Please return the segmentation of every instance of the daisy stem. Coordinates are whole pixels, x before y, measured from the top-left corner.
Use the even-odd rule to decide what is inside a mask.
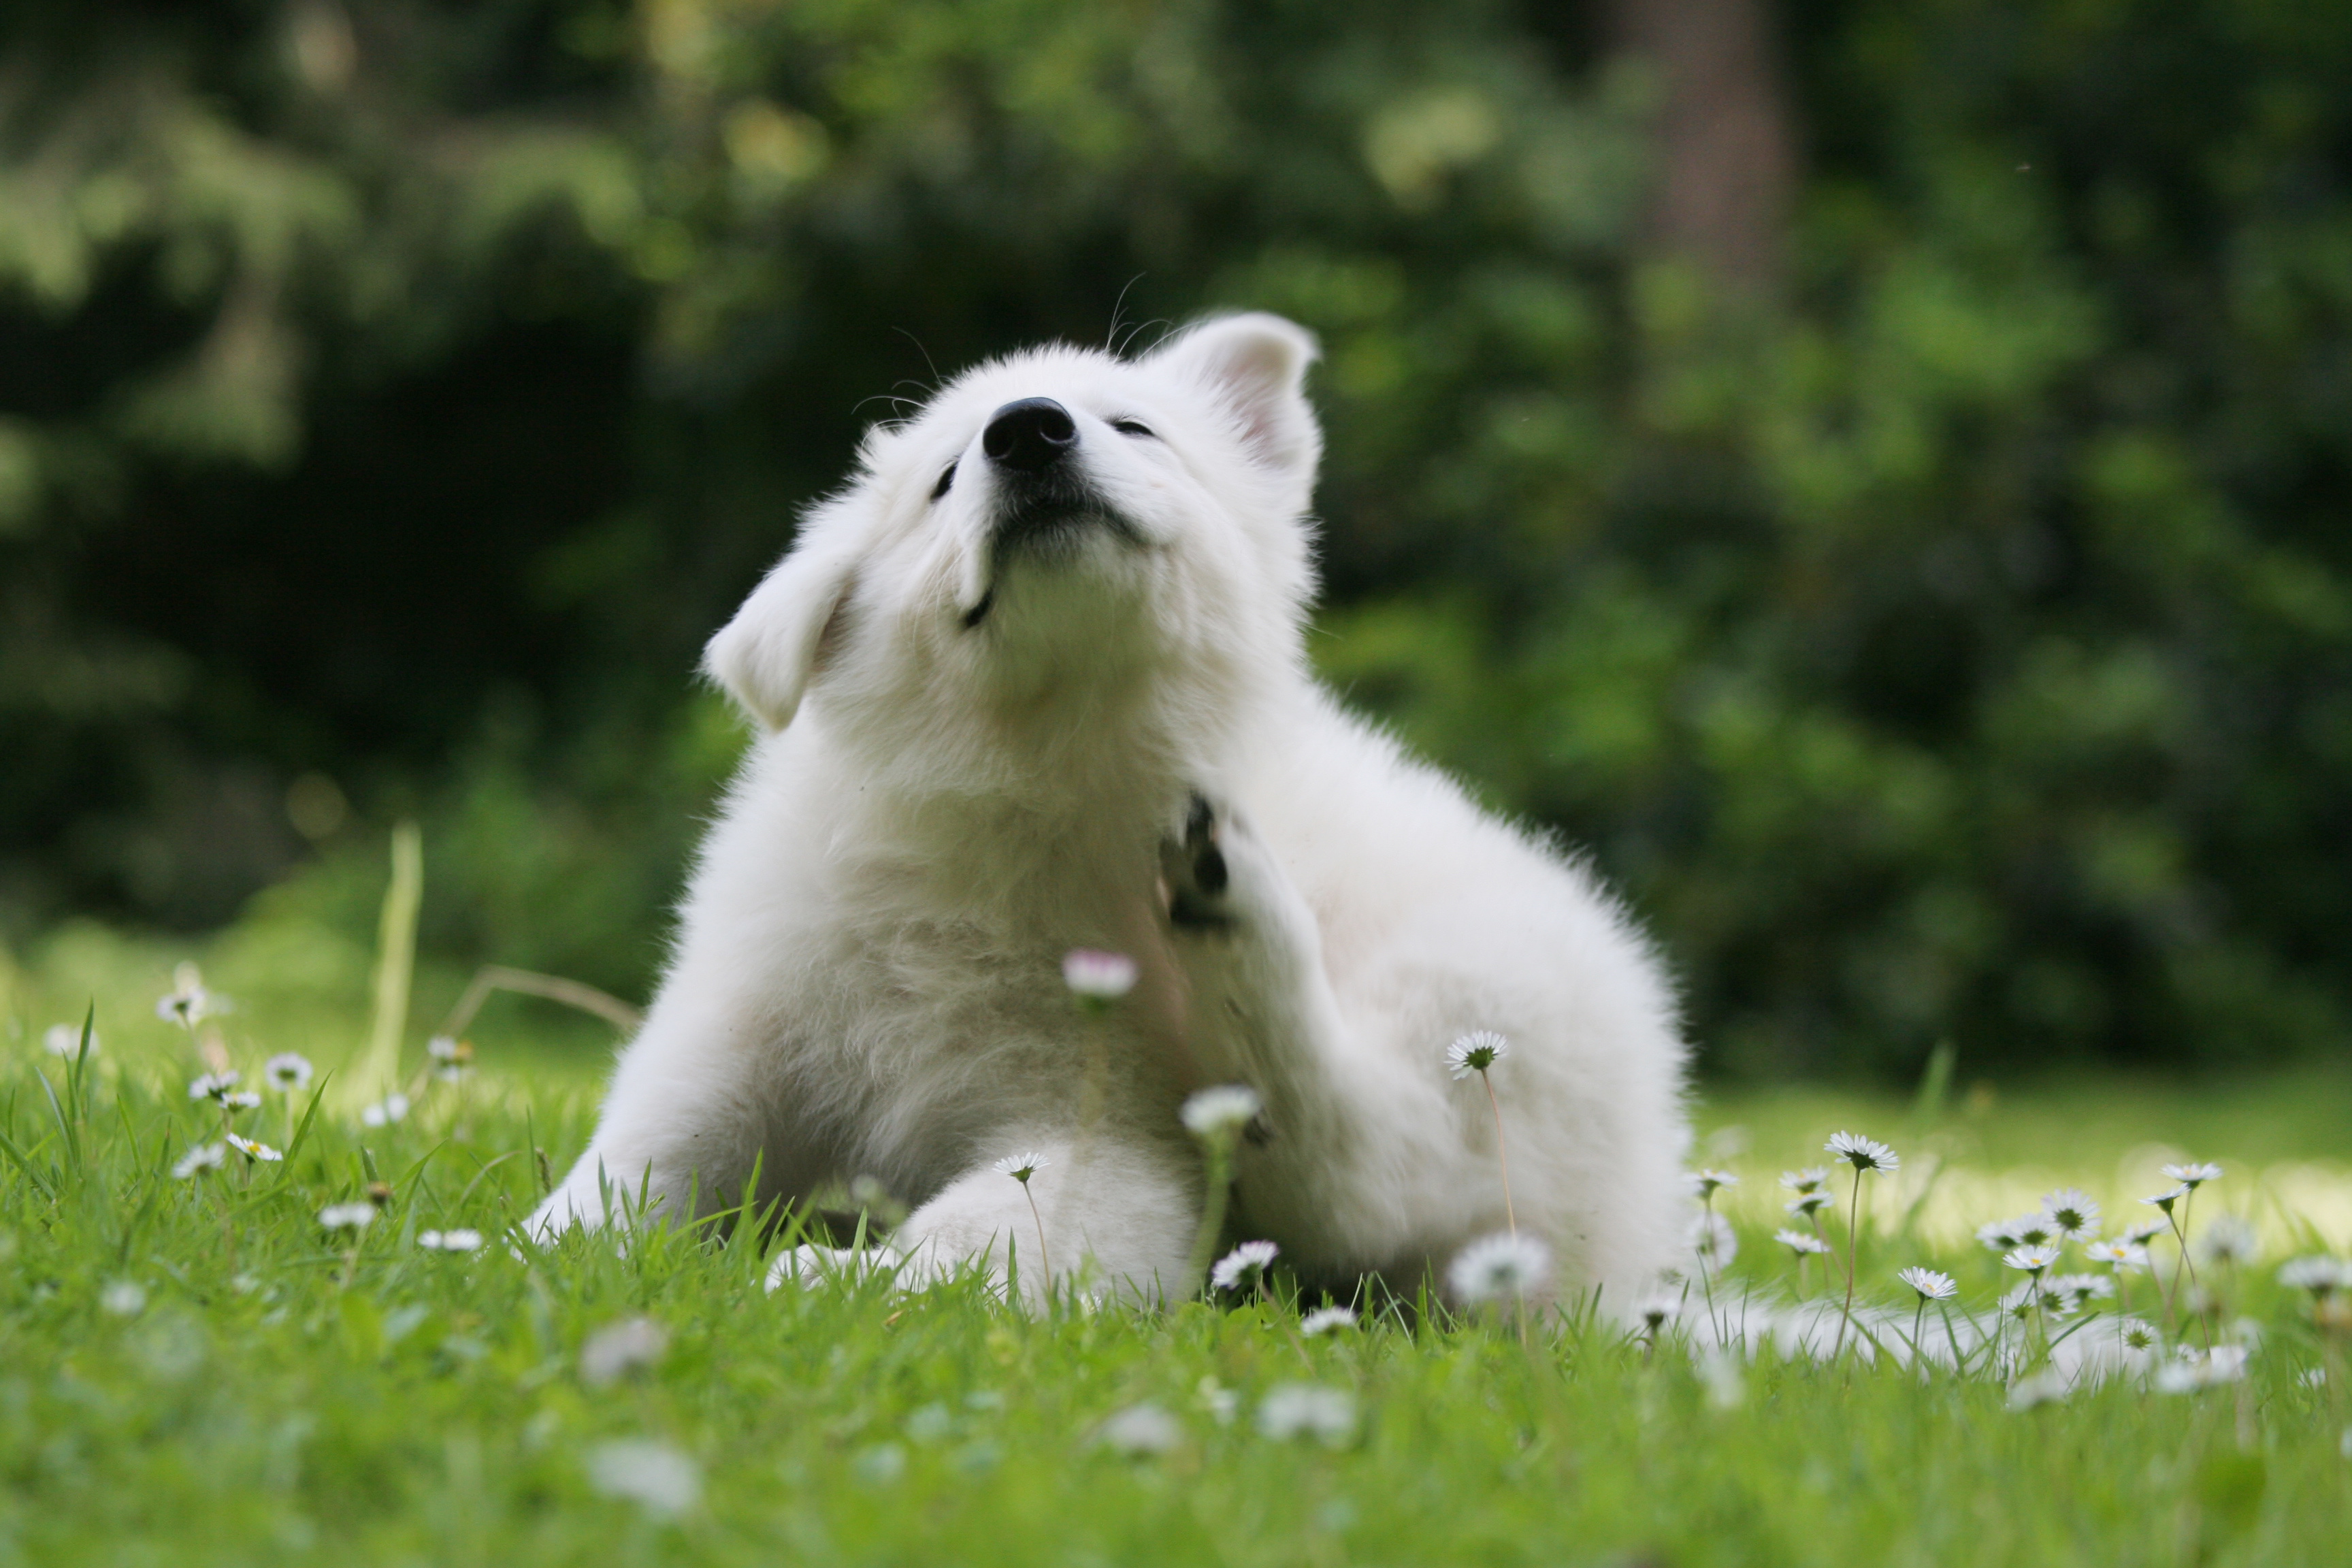
[[[1812,1228],[1816,1240],[1821,1241],[1826,1252],[1830,1246],[1822,1230],[1818,1209],[1808,1211],[1806,1217]],[[1810,1258],[1801,1254],[1799,1258],[1800,1273],[1800,1293],[1801,1298],[1808,1294],[1808,1282],[1807,1268]]]
[[[1846,1263],[1846,1289],[1842,1313],[1840,1334],[1832,1353],[1832,1360],[1842,1352],[1843,1342],[1851,1324],[1851,1310],[1855,1287],[1856,1269],[1858,1261],[1858,1239],[1861,1218],[1859,1204],[1863,1170],[1858,1164],[1854,1169],[1853,1186],[1849,1216],[1849,1255]]]
[[[1699,1256],[1703,1291],[1707,1307],[1711,1329],[1721,1338],[1721,1324],[1717,1321],[1711,1287],[1711,1257],[1715,1245],[1716,1233],[1714,1227],[1710,1190],[1702,1199],[1707,1250]]]
[[[1914,1331],[1911,1340],[1911,1348],[1915,1365],[1924,1380],[1926,1374],[1926,1361],[1921,1350],[1920,1337],[1924,1321],[1924,1311],[1927,1298],[1924,1295],[1920,1295],[1916,1310]]]
[[[1206,1276],[1218,1241],[1222,1234],[1231,1183],[1232,1134],[1221,1131],[1202,1138],[1206,1169],[1206,1189],[1202,1216],[1189,1264],[1188,1277],[1195,1281],[1196,1290],[1207,1289]]]
[[[2179,1250],[2181,1263],[2192,1287],[2201,1291],[2201,1283],[2197,1275],[2187,1239],[2185,1225],[2168,1209],[2166,1217],[2173,1229]],[[2210,1324],[2204,1312],[2199,1311],[2198,1320],[2209,1352],[2211,1348]],[[2167,1308],[2168,1323],[2174,1317],[2169,1301]],[[2177,1298],[2177,1279],[2174,1293]]]
[[[1503,1193],[1506,1204],[1507,1218],[1510,1233],[1516,1239],[1517,1230],[1508,1179],[1507,1154],[1498,1101],[1488,1073],[1481,1068],[1480,1076],[1488,1094],[1497,1133],[1497,1149]]]
[[[1040,1265],[1044,1279],[1044,1292],[1048,1315],[1051,1315],[1053,1298],[1053,1279],[1042,1217],[1027,1181],[1024,1180],[1021,1184],[1023,1191],[1032,1211],[1040,1243]]]

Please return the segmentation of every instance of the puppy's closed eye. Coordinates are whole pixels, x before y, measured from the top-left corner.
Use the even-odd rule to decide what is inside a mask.
[[[1155,437],[1156,434],[1150,427],[1135,419],[1122,417],[1111,419],[1108,423],[1113,429],[1124,435],[1139,437]]]
[[[929,496],[930,500],[935,501],[946,494],[950,488],[956,474],[958,464],[952,461],[942,472]]]

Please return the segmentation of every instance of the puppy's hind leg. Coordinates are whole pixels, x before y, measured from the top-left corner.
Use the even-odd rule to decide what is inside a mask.
[[[1195,797],[1183,832],[1162,844],[1162,876],[1169,891],[1168,919],[1191,984],[1195,1054],[1212,1075],[1248,1084],[1261,1094],[1266,1110],[1239,1150],[1237,1183],[1247,1214],[1310,1268],[1350,1271],[1387,1266],[1424,1238],[1427,1173],[1449,1169],[1456,1154],[1437,1073],[1400,1070],[1390,1049],[1344,1012],[1325,969],[1321,931],[1312,910],[1272,852],[1238,813]]]

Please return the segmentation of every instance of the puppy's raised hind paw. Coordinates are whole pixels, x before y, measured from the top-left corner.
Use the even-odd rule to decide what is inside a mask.
[[[1168,892],[1168,914],[1171,925],[1181,931],[1211,931],[1230,930],[1235,922],[1229,902],[1231,874],[1218,840],[1222,827],[1221,816],[1205,796],[1193,794],[1181,835],[1163,838],[1160,847],[1161,874]]]

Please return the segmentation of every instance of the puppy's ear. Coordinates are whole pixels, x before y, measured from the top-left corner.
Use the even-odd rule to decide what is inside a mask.
[[[1306,371],[1320,355],[1314,335],[1285,318],[1256,311],[1213,319],[1195,325],[1154,352],[1148,363],[1199,384],[1237,416],[1248,452],[1263,466],[1305,487],[1311,487],[1321,447],[1320,429],[1303,392]]]
[[[825,634],[849,592],[859,553],[842,520],[817,515],[805,521],[801,541],[761,582],[730,621],[711,638],[704,650],[703,671],[728,692],[748,717],[768,731],[780,731],[791,723],[818,663]]]

